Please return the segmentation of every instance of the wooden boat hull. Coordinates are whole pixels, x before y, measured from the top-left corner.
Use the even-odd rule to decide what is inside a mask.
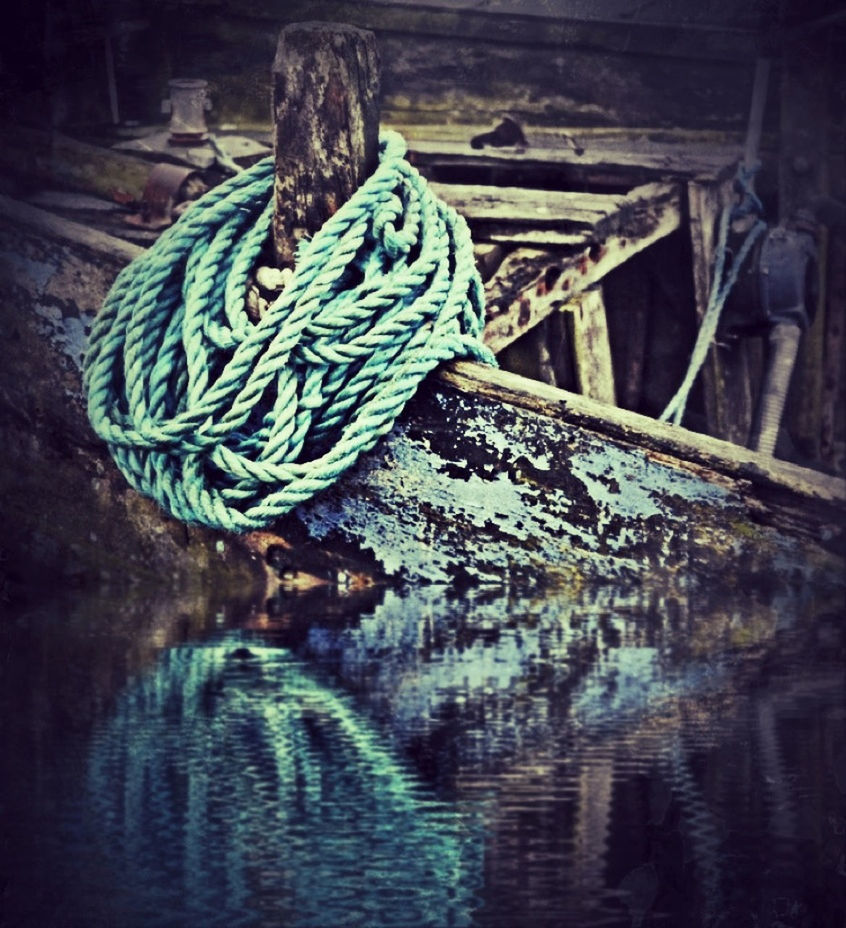
[[[706,576],[737,585],[791,578],[798,580],[837,574],[843,543],[843,484],[721,442],[593,402],[586,398],[474,364],[458,362],[429,380],[386,441],[331,490],[302,507],[291,517],[322,543],[369,552],[386,573],[416,581],[517,583],[547,581],[679,581]]]
[[[684,584],[702,580],[741,585],[789,581],[842,583],[846,482],[769,459],[733,445],[670,426],[554,388],[476,364],[455,363],[429,377],[392,432],[333,487],[282,520],[273,532],[238,540],[191,528],[187,534],[126,488],[84,422],[79,381],[80,349],[85,329],[118,269],[138,251],[135,246],[8,200],[0,204],[5,332],[17,332],[20,344],[3,378],[3,438],[7,447],[27,436],[31,464],[46,485],[48,470],[37,464],[45,432],[65,434],[70,450],[60,469],[84,474],[74,484],[75,506],[55,509],[55,488],[29,494],[29,507],[42,508],[46,535],[90,537],[91,529],[78,525],[82,505],[113,553],[120,549],[121,520],[132,522],[135,543],[142,537],[152,563],[198,557],[208,569],[247,550],[260,553],[314,547],[348,556],[375,576],[418,582],[576,585],[598,581]],[[103,543],[82,542],[83,560],[103,557]],[[16,536],[20,542],[32,536],[36,517],[30,514]],[[46,420],[30,407],[53,400]]]

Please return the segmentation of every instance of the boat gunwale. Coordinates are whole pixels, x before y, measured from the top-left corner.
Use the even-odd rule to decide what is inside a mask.
[[[454,361],[443,365],[427,379],[427,383],[439,384],[472,395],[481,396],[570,424],[643,449],[644,453],[656,458],[673,459],[676,466],[700,471],[705,468],[727,478],[778,489],[813,500],[846,508],[846,479],[768,456],[741,446],[596,400],[489,366],[467,361]],[[0,216],[56,240],[83,246],[113,261],[127,263],[143,254],[145,248],[0,193]]]

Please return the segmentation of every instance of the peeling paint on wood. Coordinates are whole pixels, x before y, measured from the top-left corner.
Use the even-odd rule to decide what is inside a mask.
[[[609,437],[593,403],[593,430],[566,414],[574,395],[462,363],[419,395],[388,439],[333,488],[291,516],[325,544],[342,541],[369,552],[386,573],[415,581],[515,584],[545,582],[646,581],[684,584],[702,576],[721,577],[721,582],[742,582],[742,575],[765,574],[806,579],[821,576],[836,563],[844,529],[836,525],[846,497],[841,481],[828,513],[827,538],[815,537],[799,515],[792,536],[768,523],[767,507],[755,494],[754,464],[740,477],[642,448],[637,432],[650,422],[633,415],[625,437]],[[503,384],[545,398],[521,408],[496,386]],[[486,396],[471,388],[485,379],[490,385]],[[800,511],[805,502],[797,495],[792,504]]]

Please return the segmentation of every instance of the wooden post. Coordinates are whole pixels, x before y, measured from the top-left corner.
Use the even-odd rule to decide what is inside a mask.
[[[746,339],[712,345],[702,372],[707,429],[711,435],[744,445],[748,441],[753,415],[753,393],[751,380],[752,352]],[[734,198],[732,185],[690,182],[687,187],[697,320],[700,324],[707,308],[712,280],[712,260],[714,253],[714,227],[723,206]],[[770,59],[758,57],[756,64],[744,152],[744,167],[751,171],[757,164],[770,71]]]
[[[725,344],[712,346],[702,370],[707,430],[710,435],[742,445],[746,444],[751,426],[753,410],[748,346],[739,340]],[[689,218],[697,321],[701,322],[707,308],[712,280],[711,260],[715,249],[715,227],[722,207],[733,195],[731,183],[718,184],[691,180],[688,184]]]
[[[827,34],[813,34],[784,46],[781,91],[779,180],[779,216],[782,221],[790,219],[798,209],[810,209],[817,198],[829,189],[829,128],[837,118],[833,109],[829,108],[830,86],[835,70],[834,61],[828,62],[832,47]],[[820,263],[820,298],[813,324],[804,334],[789,397],[786,418],[792,439],[807,458],[820,460],[822,419],[826,416],[823,407],[827,318],[825,269],[827,256],[823,254]]]
[[[379,110],[379,65],[374,34],[346,25],[309,22],[286,26],[280,33],[273,69],[273,105],[275,161],[275,201],[273,233],[276,262],[279,267],[292,267],[297,244],[302,238],[315,233],[355,191],[376,166],[378,155]]]
[[[616,392],[605,307],[601,286],[595,285],[572,299],[566,306],[570,335],[573,347],[573,355],[578,392],[589,397],[616,406]]]

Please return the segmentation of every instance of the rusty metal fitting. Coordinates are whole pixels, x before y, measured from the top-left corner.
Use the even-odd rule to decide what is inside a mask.
[[[205,190],[205,185],[201,183],[200,175],[194,168],[166,163],[161,163],[154,166],[150,172],[140,204],[140,212],[125,217],[126,223],[139,227],[154,230],[171,225],[174,220],[174,208],[184,200],[190,199]],[[193,185],[197,189],[191,190],[187,189]]]
[[[209,136],[204,114],[211,109],[211,102],[208,95],[208,81],[200,79],[176,78],[168,82],[170,97],[162,102],[162,111],[170,114],[170,134],[169,143],[177,145],[190,145],[205,142]]]

